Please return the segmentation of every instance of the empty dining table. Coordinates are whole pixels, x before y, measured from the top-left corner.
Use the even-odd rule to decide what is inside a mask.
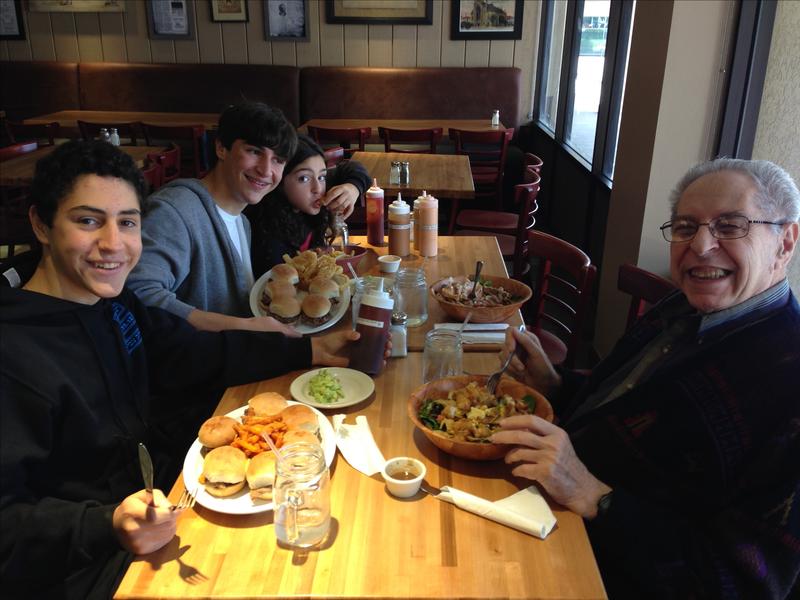
[[[491,126],[491,118],[481,119],[397,119],[363,118],[352,119],[336,118],[314,118],[302,124],[298,131],[306,134],[308,126],[331,129],[338,129],[370,127],[372,131],[367,143],[382,143],[378,133],[378,127],[412,130],[438,128],[442,128],[443,140],[447,140],[450,129],[461,129],[479,131],[506,130],[502,123],[497,126]]]
[[[94,123],[119,123],[142,122],[162,126],[175,126],[202,125],[206,129],[216,129],[219,118],[219,113],[186,113],[164,112],[80,110],[64,110],[25,119],[22,123],[29,124],[46,124],[57,121],[62,128],[71,129],[77,129],[79,120]]]

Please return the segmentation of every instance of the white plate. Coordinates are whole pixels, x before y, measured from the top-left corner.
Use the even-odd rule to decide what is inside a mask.
[[[299,323],[293,326],[302,334],[306,335],[311,334],[327,329],[339,321],[347,311],[351,297],[350,286],[345,286],[340,295],[339,302],[332,309],[332,318],[320,326],[313,327]],[[259,306],[259,301],[261,297],[263,290],[271,275],[271,270],[266,272],[256,281],[251,290],[249,301],[251,312],[256,316],[266,316]],[[298,299],[302,301],[302,297],[307,292],[298,291]]]
[[[199,478],[202,473],[204,458],[201,452],[203,447],[196,438],[187,453],[183,467],[183,477],[185,486],[190,490],[199,490],[196,497],[198,503],[211,510],[222,513],[233,514],[252,514],[272,510],[273,502],[251,499],[248,486],[235,495],[223,498],[210,495],[199,482]],[[336,444],[334,431],[329,421],[322,413],[312,408],[318,417],[321,441],[326,463],[330,467],[336,451]],[[238,420],[244,413],[247,407],[241,407],[225,415]],[[299,403],[288,401],[289,405]]]
[[[296,378],[290,386],[290,391],[294,399],[310,406],[325,409],[340,408],[358,404],[370,396],[375,388],[373,379],[360,371],[346,368],[330,367],[324,367],[328,372],[339,380],[345,397],[333,403],[321,403],[316,401],[308,392],[309,381],[323,369],[310,371]]]

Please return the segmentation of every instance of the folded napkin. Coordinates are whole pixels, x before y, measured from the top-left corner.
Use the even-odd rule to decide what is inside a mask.
[[[344,457],[351,466],[366,475],[371,476],[381,471],[386,461],[376,444],[365,416],[357,415],[355,425],[344,424],[345,415],[339,414],[332,417],[337,446]]]
[[[462,343],[467,344],[502,344],[505,338],[505,331],[509,325],[505,323],[496,323],[492,324],[467,324],[461,334]],[[462,327],[460,323],[438,323],[434,325],[435,329],[458,330]]]
[[[556,519],[546,502],[536,487],[533,485],[495,503],[445,485],[436,497],[440,499],[454,504],[460,508],[532,535],[541,539],[545,538],[556,524]]]

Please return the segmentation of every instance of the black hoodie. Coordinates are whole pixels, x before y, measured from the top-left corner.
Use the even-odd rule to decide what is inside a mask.
[[[191,398],[186,389],[216,388],[260,380],[311,364],[309,339],[289,339],[281,335],[233,331],[218,333],[200,332],[168,312],[142,305],[131,292],[87,306],[20,289],[0,288],[0,553],[0,579],[4,597],[108,597],[116,579],[130,558],[120,547],[111,526],[112,513],[121,500],[143,487],[136,452],[137,443],[151,441],[151,397]]]

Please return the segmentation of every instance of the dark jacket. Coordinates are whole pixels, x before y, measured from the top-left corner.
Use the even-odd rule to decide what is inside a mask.
[[[147,308],[127,289],[118,297],[87,306],[19,289],[0,288],[0,527],[0,575],[4,597],[108,597],[129,557],[120,547],[111,526],[111,514],[122,499],[143,487],[136,451],[137,442],[152,442],[151,399],[155,394],[167,402],[194,398],[185,390],[234,385],[262,379],[311,364],[310,341],[285,338],[279,335],[231,331],[219,333],[199,332],[174,315],[157,308]],[[165,458],[155,451],[156,473]]]
[[[581,416],[570,417],[588,396],[666,327],[668,314],[687,299],[679,292],[658,305],[621,339],[609,355],[592,372],[571,406],[561,406],[562,424],[570,434],[576,452],[592,473],[615,490],[608,514],[586,524],[610,598],[787,598],[800,570],[800,312],[796,299],[790,294],[783,306],[752,312],[700,334],[691,329],[686,345],[620,397]],[[561,397],[569,397],[582,381],[568,377]]]
[[[303,242],[311,233],[311,248],[320,247],[327,244],[322,230],[319,224],[327,211],[324,207],[318,216],[313,216],[298,212],[291,209],[281,186],[269,194],[259,204],[246,208],[245,213],[252,223],[252,246],[251,259],[254,277],[257,278],[275,265],[284,262],[283,255],[295,256]],[[327,171],[327,189],[346,183],[354,184],[361,196],[369,187],[372,181],[364,166],[355,161],[343,161],[336,167]]]

